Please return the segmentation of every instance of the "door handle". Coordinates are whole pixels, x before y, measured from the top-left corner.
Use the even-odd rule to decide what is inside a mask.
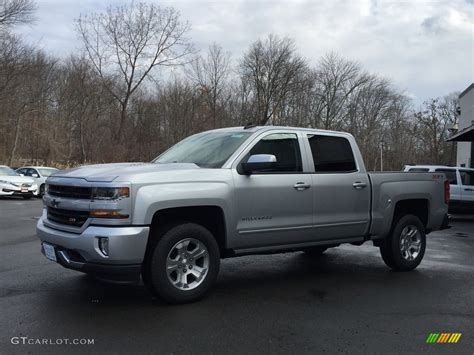
[[[474,191],[474,189],[470,188],[465,188],[464,191]]]
[[[301,182],[298,182],[292,186],[297,190],[300,191],[310,188],[311,185],[307,183]]]
[[[366,187],[367,185],[366,183],[362,182],[354,182],[352,186],[356,189],[362,189]]]

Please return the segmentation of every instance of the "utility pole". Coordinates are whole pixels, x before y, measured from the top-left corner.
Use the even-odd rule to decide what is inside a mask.
[[[383,149],[384,141],[382,141],[384,140],[380,141],[380,171],[383,171]]]

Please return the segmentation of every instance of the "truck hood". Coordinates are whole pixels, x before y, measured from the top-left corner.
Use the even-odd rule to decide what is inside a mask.
[[[56,173],[51,177],[72,178],[80,178],[90,182],[111,182],[120,177],[122,180],[128,176],[130,177],[141,174],[174,170],[180,170],[199,169],[199,167],[192,163],[172,163],[166,164],[144,163],[114,163],[110,164],[101,164],[81,166],[73,169],[65,170]]]

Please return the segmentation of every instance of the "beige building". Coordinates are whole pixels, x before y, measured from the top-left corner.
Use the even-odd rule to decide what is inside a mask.
[[[459,129],[457,133],[447,141],[457,141],[457,166],[474,167],[474,163],[473,159],[474,155],[474,82],[459,95],[460,106]]]

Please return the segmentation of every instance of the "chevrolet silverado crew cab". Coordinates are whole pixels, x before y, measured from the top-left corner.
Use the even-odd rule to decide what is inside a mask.
[[[125,163],[92,165],[59,172],[48,178],[44,198],[44,212],[37,225],[37,232],[45,256],[65,267],[107,279],[138,281],[141,277],[151,292],[172,303],[190,302],[203,296],[216,280],[222,258],[253,254],[295,251],[316,255],[344,243],[361,244],[369,240],[380,249],[383,261],[393,270],[406,271],[416,268],[424,257],[427,233],[443,228],[446,223],[450,184],[442,173],[367,173],[354,137],[346,133],[299,128],[246,126],[208,131],[194,135],[180,142],[149,163]]]

